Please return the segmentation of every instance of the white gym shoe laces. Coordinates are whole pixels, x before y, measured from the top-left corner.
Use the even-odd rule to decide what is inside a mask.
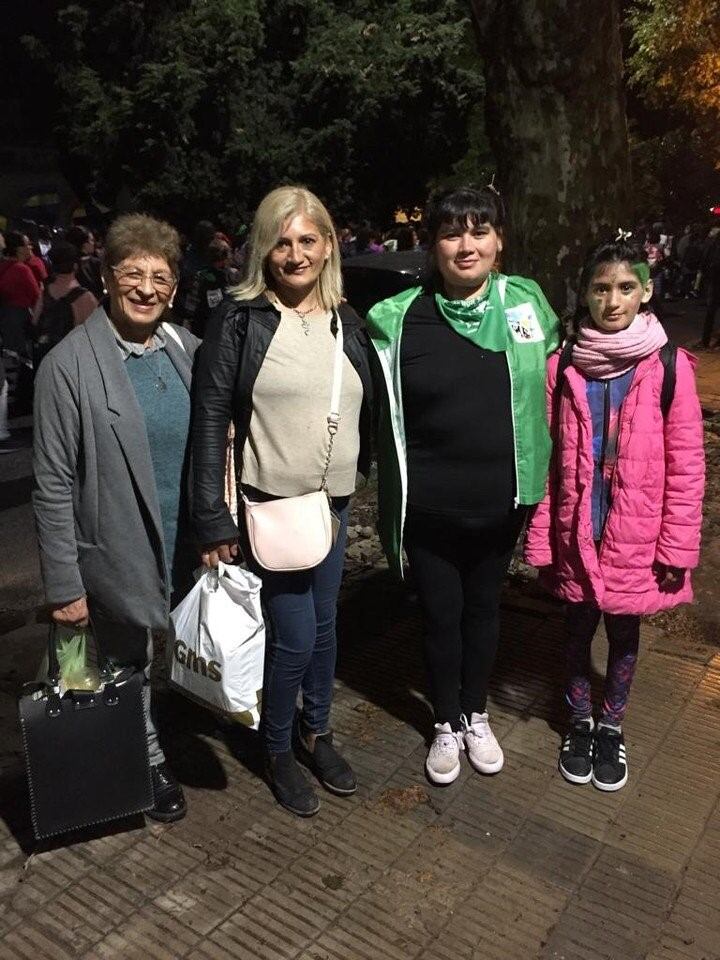
[[[486,712],[481,714],[472,712],[470,724],[465,715],[460,716],[464,727],[464,741],[469,761],[474,768],[483,774],[493,774],[498,772],[502,769],[504,762],[503,752],[489,724],[488,713]]]
[[[441,724],[435,723],[435,736],[429,750],[425,766],[428,777],[433,782],[439,784],[448,784],[452,782],[458,777],[460,770],[460,751],[464,749],[462,730],[453,732],[449,722]]]

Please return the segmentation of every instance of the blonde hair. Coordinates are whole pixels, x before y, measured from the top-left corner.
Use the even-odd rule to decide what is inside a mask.
[[[103,267],[108,268],[117,265],[131,256],[148,254],[165,259],[173,274],[177,277],[181,255],[180,240],[177,230],[168,223],[144,214],[124,214],[113,221],[107,233],[104,246]]]
[[[249,238],[244,280],[228,292],[237,300],[253,299],[266,291],[269,286],[266,268],[267,257],[275,246],[287,221],[296,215],[304,215],[315,224],[322,236],[330,241],[331,251],[317,280],[318,301],[325,310],[336,308],[341,302],[343,294],[340,253],[334,225],[328,211],[318,197],[302,186],[284,186],[275,189],[265,196],[257,208]]]

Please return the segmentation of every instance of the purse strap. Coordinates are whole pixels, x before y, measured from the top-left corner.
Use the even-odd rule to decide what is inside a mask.
[[[169,322],[163,321],[161,324],[163,331],[173,339],[185,353],[187,352],[180,336],[174,328]]]
[[[333,371],[333,383],[330,406],[330,411],[327,417],[328,446],[325,464],[320,486],[320,490],[328,494],[327,479],[333,451],[334,440],[338,430],[340,421],[340,408],[342,384],[342,371],[344,356],[344,340],[342,324],[338,311],[333,309],[333,315],[336,326],[336,338]]]
[[[336,329],[335,338],[335,346],[333,368],[333,382],[329,412],[326,419],[328,435],[328,446],[324,468],[319,489],[329,497],[327,486],[327,479],[333,451],[334,440],[338,430],[341,418],[340,411],[342,384],[342,371],[344,359],[344,339],[342,323],[338,311],[333,309],[333,317]],[[243,501],[247,507],[251,503],[245,495],[241,493]]]

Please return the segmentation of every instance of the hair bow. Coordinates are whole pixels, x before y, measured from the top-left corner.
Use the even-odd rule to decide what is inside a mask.
[[[488,189],[495,193],[497,196],[501,196],[498,190],[495,186],[495,173],[493,173],[490,183],[486,184],[486,189]]]
[[[620,227],[618,227],[618,232],[615,238],[616,243],[630,240],[632,236],[632,231],[625,231]]]

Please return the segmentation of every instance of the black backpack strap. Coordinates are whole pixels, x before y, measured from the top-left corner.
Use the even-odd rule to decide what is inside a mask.
[[[557,369],[556,388],[562,389],[562,385],[567,367],[572,363],[572,353],[574,345],[573,340],[568,340],[564,345],[561,352]]]
[[[83,286],[78,286],[69,291],[61,300],[66,303],[72,305],[79,297],[88,292]]]
[[[667,342],[659,351],[660,360],[663,366],[663,379],[661,391],[660,402],[661,412],[664,420],[667,418],[675,394],[676,374],[677,346],[671,342]]]
[[[72,330],[75,324],[75,315],[73,309],[73,303],[88,291],[84,287],[78,286],[69,291],[64,297],[56,302],[63,305],[65,312],[65,318],[64,329],[62,332],[62,337]]]
[[[572,353],[574,344],[572,340],[568,340],[564,345],[560,354],[556,375],[556,381],[553,393],[553,419],[556,423],[559,403],[565,377],[565,371],[572,361]]]

